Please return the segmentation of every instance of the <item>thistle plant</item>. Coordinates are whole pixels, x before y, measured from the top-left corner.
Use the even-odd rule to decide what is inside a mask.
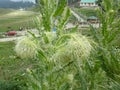
[[[19,48],[21,43],[21,47],[28,48],[27,50],[31,51],[32,50],[33,55],[31,57],[37,56],[36,61],[37,59],[37,64],[34,69],[30,70],[29,68],[27,69],[28,73],[28,79],[27,86],[28,84],[28,89],[33,90],[108,90],[113,89],[118,90],[120,89],[116,89],[116,85],[119,88],[119,80],[116,79],[119,78],[119,57],[116,56],[120,53],[119,52],[115,50],[114,43],[113,43],[116,37],[115,37],[119,31],[119,27],[118,23],[116,26],[116,19],[119,24],[119,20],[116,16],[116,8],[113,8],[112,4],[113,3],[108,0],[104,0],[103,5],[105,12],[101,11],[102,10],[98,11],[102,25],[100,29],[101,30],[95,30],[93,27],[91,31],[93,32],[94,41],[87,37],[77,33],[77,26],[70,31],[66,31],[65,25],[66,25],[68,21],[71,14],[71,10],[70,9],[66,4],[66,0],[39,0],[39,5],[40,15],[35,18],[34,23],[36,23],[36,26],[39,32],[40,37],[38,38],[34,37],[34,39],[29,39],[24,43],[24,39],[16,45],[16,48],[19,49],[17,53],[18,53],[18,55],[22,57],[22,56],[25,51],[28,56],[30,56],[26,50],[21,53],[20,52],[19,54],[20,50]],[[34,40],[38,42],[38,44],[35,43]],[[115,86],[110,87],[109,84]],[[23,56],[27,59],[29,57]],[[35,49],[31,49],[32,46]],[[30,44],[27,43],[29,40]],[[110,5],[107,4],[109,3]],[[39,48],[38,46],[39,43]]]
[[[73,78],[77,76],[79,69],[83,69],[83,66],[80,66],[84,63],[85,64],[87,57],[88,59],[93,48],[91,40],[84,36],[80,34],[75,33],[74,31],[77,31],[77,27],[73,28],[72,31],[74,32],[66,32],[66,30],[65,26],[68,21],[71,14],[68,6],[66,6],[66,0],[41,0],[39,1],[40,15],[37,17],[36,17],[34,22],[36,23],[38,31],[39,31],[40,38],[36,40],[38,40],[40,47],[38,50],[38,62],[39,64],[35,70],[32,70],[30,74],[29,75],[30,79],[29,84],[31,89],[47,90],[51,89],[56,90],[61,90],[65,89],[66,90],[79,88],[79,84],[78,86],[77,83]],[[87,86],[81,86],[83,88]]]

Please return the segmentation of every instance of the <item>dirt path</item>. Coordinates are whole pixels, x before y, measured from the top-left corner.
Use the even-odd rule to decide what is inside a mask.
[[[2,38],[1,37],[0,42],[3,42],[14,41],[21,38],[22,37],[11,37],[7,38]]]

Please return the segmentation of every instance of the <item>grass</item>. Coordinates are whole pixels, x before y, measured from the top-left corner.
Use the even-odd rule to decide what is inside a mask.
[[[0,42],[0,90],[28,90],[23,88],[25,88],[25,80],[24,76],[27,68],[29,67],[29,68],[33,66],[31,65],[33,65],[35,61],[30,60],[20,59],[20,58],[16,56],[14,49],[15,45],[15,42]]]
[[[95,9],[89,8],[75,8],[74,7],[75,11],[79,12],[79,13],[84,15],[88,17],[91,16],[97,16],[97,11],[96,13]]]
[[[10,66],[8,65],[11,65],[11,61],[13,57],[14,59],[15,52],[14,51],[14,47],[15,43],[13,42],[1,42],[0,45],[0,70],[1,68],[0,76],[0,80],[4,79],[2,80],[7,79],[8,79],[9,75],[5,74],[9,72],[6,71],[9,71],[10,67],[9,69]]]
[[[19,90],[14,88],[16,87],[16,86],[19,79],[20,77],[21,79],[21,74],[23,76],[26,70],[26,68],[33,66],[30,64],[33,64],[32,60],[28,61],[30,60],[23,60],[16,56],[14,49],[15,45],[15,42],[0,42],[0,90]],[[4,9],[0,8],[0,32],[5,32],[11,30],[19,30],[20,27],[24,28],[24,29],[29,27],[30,28],[34,28],[33,22],[33,18],[37,15],[37,13],[32,11],[22,11],[10,9]],[[19,82],[21,83],[21,80]],[[23,85],[24,83],[24,82],[22,83]],[[21,87],[21,84],[19,86]],[[10,89],[11,88],[13,89]]]
[[[14,79],[16,76],[16,75],[20,74],[19,75],[23,74],[26,69],[26,68],[32,66],[30,65],[34,63],[33,62],[28,60],[23,60],[17,57],[14,50],[15,44],[14,42],[0,42],[0,81],[4,81],[8,82],[12,80],[10,79]]]
[[[20,27],[25,28],[29,28],[27,27],[31,28],[34,28],[33,22],[33,18],[37,15],[37,13],[32,11],[25,11],[15,10],[11,9],[13,10],[9,9],[0,9],[0,12],[3,12],[1,13],[0,14],[0,32],[5,32],[9,30],[19,30]]]
[[[9,57],[10,56],[15,54],[14,49],[14,47],[15,43],[13,42],[0,42],[0,58],[8,59]]]

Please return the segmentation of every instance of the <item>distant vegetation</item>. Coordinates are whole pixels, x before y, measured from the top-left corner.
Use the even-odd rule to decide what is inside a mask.
[[[75,8],[75,12],[76,11],[79,13],[84,15],[88,17],[91,16],[97,16],[97,11],[96,13],[95,8]]]
[[[0,12],[1,12],[0,15],[0,32],[3,32],[11,30],[19,30],[20,27],[25,29],[26,28],[33,28],[34,27],[33,22],[33,18],[38,14],[36,12],[30,11],[23,11],[11,9],[2,9],[1,7]]]
[[[11,8],[18,9],[22,7],[23,8],[31,7],[34,6],[34,3],[30,2],[25,2],[19,1],[21,2],[15,2],[8,0],[0,0],[0,8]]]

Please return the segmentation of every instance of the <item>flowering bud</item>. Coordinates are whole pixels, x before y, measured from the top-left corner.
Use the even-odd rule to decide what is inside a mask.
[[[73,82],[74,76],[73,74],[68,74],[67,77],[68,82],[71,83]]]
[[[109,14],[114,14],[116,12],[113,10],[109,10]]]
[[[108,11],[111,13],[112,13],[115,11],[113,10]]]
[[[37,52],[37,44],[34,42],[36,41],[29,37],[21,37],[23,38],[19,39],[15,47],[15,49],[17,56],[18,56],[23,59],[35,58],[34,57],[36,56]]]
[[[27,67],[26,71],[31,74],[32,73],[30,69],[28,68]]]
[[[54,32],[45,32],[46,36],[48,37],[49,41],[51,41],[55,40],[56,36],[56,33]]]
[[[96,7],[95,10],[96,11],[100,10],[99,7]]]

